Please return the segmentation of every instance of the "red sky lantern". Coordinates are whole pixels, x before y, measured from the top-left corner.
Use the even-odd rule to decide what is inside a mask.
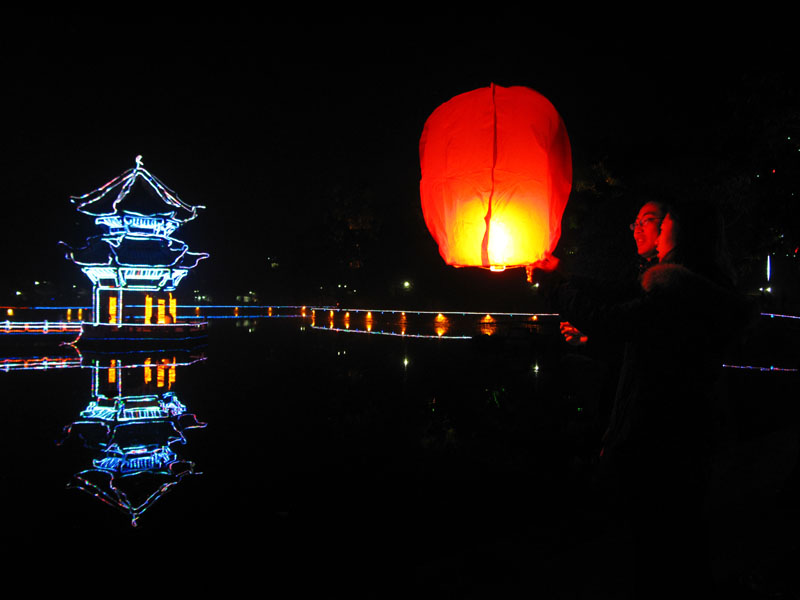
[[[421,200],[426,225],[438,244],[440,253],[446,263],[457,267],[476,266],[498,270],[529,265],[548,256],[555,248],[561,233],[561,220],[571,188],[572,169],[570,144],[564,123],[552,104],[542,95],[532,89],[518,86],[505,88],[493,85],[456,96],[438,107],[427,120],[420,140]]]

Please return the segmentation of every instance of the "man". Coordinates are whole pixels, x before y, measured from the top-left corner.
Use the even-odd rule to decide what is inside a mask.
[[[662,204],[656,201],[648,201],[640,209],[635,220],[630,226],[636,245],[639,258],[639,275],[658,262],[658,256],[656,242],[659,236],[661,223],[664,218],[664,208]],[[566,342],[574,346],[584,346],[588,341],[588,337],[584,335],[576,328],[568,322],[560,322],[560,330]]]
[[[598,334],[592,340],[569,322],[560,322],[560,332],[567,343],[579,349],[577,353],[568,353],[564,356],[563,369],[574,369],[582,375],[575,380],[583,381],[583,393],[575,392],[585,404],[584,419],[593,416],[585,438],[586,446],[584,451],[589,463],[596,458],[602,445],[602,439],[607,427],[625,352],[625,344]],[[665,206],[657,201],[648,200],[640,208],[634,222],[630,226],[637,249],[638,265],[623,270],[627,273],[617,281],[595,281],[592,287],[594,297],[608,303],[616,303],[631,300],[639,295],[641,291],[639,280],[644,272],[658,262],[656,243],[659,236],[661,223],[665,214]]]
[[[637,248],[640,259],[640,274],[658,261],[656,242],[659,236],[662,222],[664,218],[664,207],[660,202],[650,201],[642,206],[635,221],[630,226]]]

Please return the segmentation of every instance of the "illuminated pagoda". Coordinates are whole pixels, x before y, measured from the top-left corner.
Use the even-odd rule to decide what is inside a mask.
[[[143,167],[140,155],[136,157],[136,166],[88,194],[70,198],[79,211],[94,218],[95,224],[103,229],[100,234],[88,238],[85,247],[68,251],[67,255],[91,280],[93,287],[93,325],[84,329],[98,337],[97,330],[103,328],[106,335],[110,324],[131,337],[143,332],[142,326],[171,325],[176,328],[156,328],[158,337],[169,337],[193,327],[188,322],[177,328],[177,301],[172,295],[181,281],[201,260],[209,256],[205,253],[190,252],[187,245],[173,236],[176,230],[185,223],[194,219],[203,206],[191,206],[182,201],[177,195]],[[133,322],[141,316],[124,309],[123,292],[136,292],[141,302],[130,306],[144,306],[143,321]],[[146,332],[154,334],[150,326]]]

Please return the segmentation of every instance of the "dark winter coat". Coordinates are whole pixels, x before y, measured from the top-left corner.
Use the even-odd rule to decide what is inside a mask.
[[[717,283],[680,265],[665,263],[650,268],[641,276],[641,294],[625,302],[608,301],[609,296],[596,294],[597,282],[555,273],[545,274],[541,281],[554,309],[589,337],[596,336],[625,342],[625,352],[609,425],[603,447],[624,454],[661,456],[709,451],[714,387],[721,370],[724,353],[747,320],[748,310],[746,303],[728,286]]]

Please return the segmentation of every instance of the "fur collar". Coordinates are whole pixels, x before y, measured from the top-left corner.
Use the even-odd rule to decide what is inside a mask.
[[[657,289],[668,289],[682,286],[693,281],[697,281],[700,277],[682,265],[670,263],[661,263],[653,266],[643,273],[641,280],[641,286],[647,292],[651,292]]]

